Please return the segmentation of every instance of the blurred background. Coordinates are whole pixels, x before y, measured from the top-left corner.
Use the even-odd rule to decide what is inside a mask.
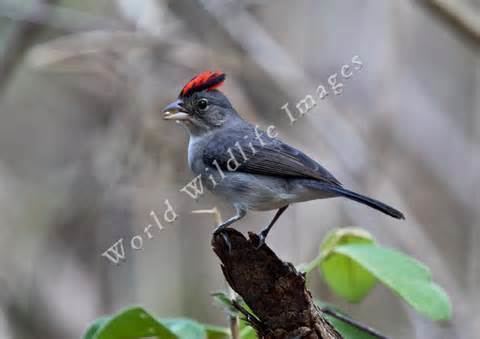
[[[0,338],[78,338],[93,319],[132,303],[144,305],[153,313],[163,317],[186,316],[217,325],[227,325],[223,310],[212,302],[211,293],[225,288],[219,264],[210,247],[214,216],[193,214],[191,210],[218,207],[226,218],[233,212],[231,207],[207,194],[196,203],[180,190],[192,177],[186,161],[187,134],[180,126],[161,120],[161,109],[175,98],[183,85],[195,74],[206,69],[220,69],[228,74],[223,90],[243,116],[261,126],[276,125],[281,137],[321,162],[347,186],[396,206],[408,216],[403,223],[357,204],[336,199],[303,203],[288,210],[269,237],[269,244],[285,260],[298,264],[315,258],[322,238],[332,228],[355,225],[366,228],[383,244],[401,250],[427,264],[453,301],[454,318],[446,323],[435,323],[422,317],[381,285],[360,304],[350,305],[333,296],[319,277],[312,277],[310,284],[314,296],[335,304],[355,318],[395,338],[475,338],[480,329],[480,195],[480,2],[476,0],[381,1],[377,0],[295,1],[141,0],[0,0]],[[142,250],[131,250],[130,239],[152,222],[151,211],[163,216],[165,198],[174,206],[179,219],[144,238]],[[281,107],[288,102],[291,109],[321,84],[330,94],[293,125]],[[252,213],[235,227],[243,231],[259,231],[274,213]],[[124,239],[127,260],[116,266],[100,255],[120,238]],[[349,79],[341,78],[341,66],[351,64],[353,56],[359,56],[364,66]],[[334,73],[343,86],[341,95],[334,95],[327,80]]]

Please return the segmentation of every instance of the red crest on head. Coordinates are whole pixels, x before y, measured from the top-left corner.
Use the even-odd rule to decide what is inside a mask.
[[[222,85],[225,79],[225,74],[221,72],[204,71],[194,77],[184,86],[179,95],[181,97],[189,96],[195,92],[206,90],[212,90]]]

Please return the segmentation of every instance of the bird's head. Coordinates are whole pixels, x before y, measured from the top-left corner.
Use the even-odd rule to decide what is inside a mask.
[[[216,89],[225,81],[225,73],[206,71],[197,75],[188,82],[183,88],[178,96],[177,100],[168,105],[163,109],[164,119],[169,120],[175,120],[186,126],[190,134],[195,135],[200,135],[221,127],[234,121],[239,118],[226,96]]]

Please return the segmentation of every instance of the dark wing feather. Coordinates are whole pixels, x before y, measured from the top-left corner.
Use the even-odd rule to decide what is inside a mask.
[[[339,186],[342,186],[340,182],[322,166],[302,152],[288,145],[277,139],[270,139],[265,132],[261,131],[264,145],[255,137],[254,128],[246,128],[238,130],[231,130],[225,131],[214,136],[204,149],[203,158],[204,164],[211,166],[215,159],[222,170],[227,171],[227,163],[230,158],[229,149],[231,150],[237,160],[241,165],[236,172],[242,172],[272,176],[306,178],[314,179]],[[245,161],[239,148],[236,144],[237,141],[248,160]],[[254,147],[255,153],[252,150],[250,143]],[[244,138],[247,134],[248,138]]]

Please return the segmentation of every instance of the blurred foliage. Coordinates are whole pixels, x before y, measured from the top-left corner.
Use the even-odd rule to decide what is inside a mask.
[[[175,339],[178,337],[168,327],[152,317],[152,316],[140,307],[133,307],[122,311],[110,317],[103,317],[99,319],[93,324],[90,327],[85,336],[85,339],[106,339],[129,338],[138,338],[156,336],[163,339]],[[182,334],[185,329],[185,326],[175,327],[175,328],[180,330]]]
[[[227,329],[210,325],[204,325],[192,320],[183,318],[167,319],[156,319],[141,307],[133,307],[124,310],[110,317],[103,317],[95,321],[86,332],[84,339],[100,339],[137,338],[152,337],[164,339],[207,339],[220,339],[227,338],[228,334]]]

